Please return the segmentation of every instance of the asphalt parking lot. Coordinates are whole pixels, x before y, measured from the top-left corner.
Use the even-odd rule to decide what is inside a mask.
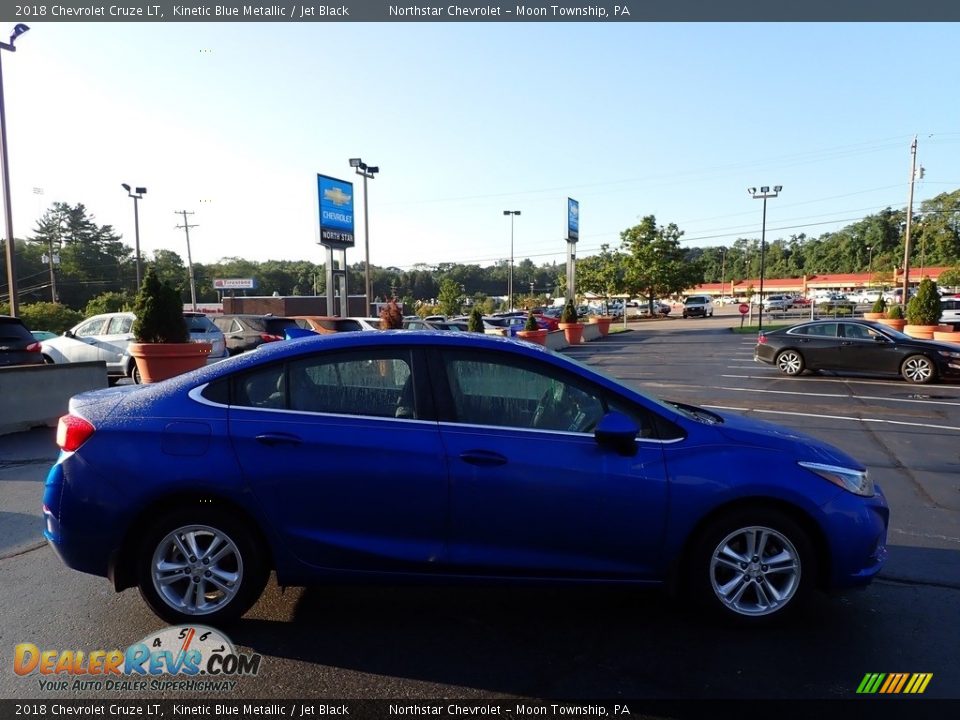
[[[824,438],[864,461],[891,504],[890,559],[880,579],[868,589],[848,595],[818,598],[809,610],[791,624],[754,632],[708,623],[662,593],[620,589],[333,587],[281,590],[272,584],[254,609],[228,633],[238,646],[265,656],[260,674],[240,681],[231,696],[239,698],[744,698],[851,698],[866,672],[933,672],[925,697],[960,698],[960,629],[960,384],[942,384],[920,389],[897,381],[823,375],[786,378],[771,367],[752,362],[754,338],[730,332],[732,314],[701,320],[672,319],[631,324],[634,329],[567,352],[651,394],[721,410],[758,416]],[[123,649],[163,626],[131,589],[117,596],[104,580],[67,570],[49,548],[35,543],[41,522],[28,509],[39,505],[43,476],[54,454],[51,431],[36,431],[0,440],[0,698],[83,697],[75,693],[40,692],[36,677],[20,678],[11,671],[13,645],[27,641],[46,648]]]

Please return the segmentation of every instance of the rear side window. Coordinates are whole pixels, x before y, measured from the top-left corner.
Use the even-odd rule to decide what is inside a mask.
[[[790,335],[798,335],[822,337],[837,337],[837,323],[825,323],[827,324],[803,326],[790,331]]]
[[[4,318],[0,320],[0,341],[8,342],[13,341],[23,341],[34,342],[34,338],[24,324],[18,318]]]

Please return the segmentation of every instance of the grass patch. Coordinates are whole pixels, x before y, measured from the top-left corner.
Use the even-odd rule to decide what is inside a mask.
[[[623,326],[622,322],[618,324],[615,322],[610,325],[609,334],[613,334],[627,332],[632,332],[633,328]]]
[[[760,328],[758,325],[745,325],[742,327],[739,326],[730,328],[732,332],[739,334],[755,334],[759,332]],[[762,329],[769,331],[790,327],[795,323],[789,324],[765,324]]]

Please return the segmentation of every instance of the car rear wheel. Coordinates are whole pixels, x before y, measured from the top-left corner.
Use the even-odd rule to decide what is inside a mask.
[[[138,385],[142,384],[142,380],[138,365],[134,363],[131,370],[131,377],[134,383]]]
[[[159,617],[173,624],[195,622],[216,622],[232,620],[241,616],[257,601],[266,583],[269,570],[253,534],[231,515],[217,508],[194,506],[166,514],[146,532],[136,560],[139,590],[146,602]]]
[[[758,624],[785,617],[804,603],[816,578],[815,556],[810,539],[798,524],[787,515],[773,508],[757,508],[734,512],[715,521],[701,535],[689,569],[692,574],[689,585],[694,591],[696,599],[710,611],[728,619],[751,624]]]
[[[790,376],[795,376],[799,375],[803,372],[805,365],[802,355],[797,350],[784,350],[777,355],[775,362],[778,369],[784,374]]]
[[[921,355],[914,355],[905,359],[902,364],[900,369],[902,377],[908,382],[915,384],[926,384],[934,381],[937,375],[934,363],[928,357]]]

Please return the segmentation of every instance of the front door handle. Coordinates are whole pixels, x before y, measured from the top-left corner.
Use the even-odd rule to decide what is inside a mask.
[[[294,446],[302,444],[302,439],[295,435],[284,433],[269,433],[256,436],[256,440],[262,444],[269,446],[288,445]]]
[[[481,450],[471,450],[460,453],[460,458],[465,462],[472,465],[483,466],[497,466],[507,464],[507,458],[501,454],[489,451]]]

